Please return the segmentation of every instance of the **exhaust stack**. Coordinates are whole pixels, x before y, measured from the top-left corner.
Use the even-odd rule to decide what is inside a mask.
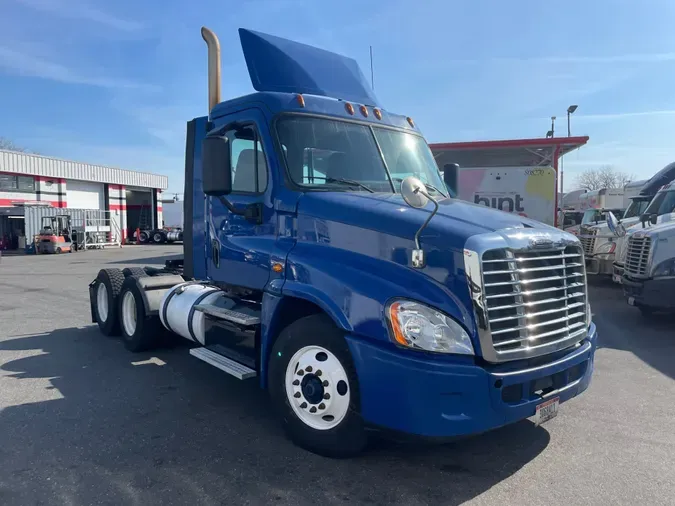
[[[208,90],[209,114],[216,105],[221,102],[221,69],[220,46],[219,41],[215,33],[206,27],[201,27],[201,34],[208,47]]]

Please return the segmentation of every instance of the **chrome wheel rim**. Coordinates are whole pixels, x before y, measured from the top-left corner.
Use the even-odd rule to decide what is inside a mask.
[[[108,318],[109,308],[108,300],[108,296],[106,286],[102,283],[98,283],[96,298],[97,302],[97,310],[99,318],[101,322],[106,322]]]
[[[137,323],[136,314],[136,304],[134,294],[130,291],[124,293],[122,304],[122,321],[125,333],[129,336],[133,336],[135,332]]]
[[[349,411],[351,390],[345,368],[334,354],[325,348],[318,346],[307,346],[297,351],[290,360],[286,369],[285,384],[288,401],[294,412],[305,425],[317,430],[329,430],[340,424]]]

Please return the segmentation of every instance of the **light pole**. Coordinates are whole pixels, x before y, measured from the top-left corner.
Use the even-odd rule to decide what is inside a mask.
[[[570,119],[572,114],[578,109],[578,105],[570,105],[567,109],[567,117],[568,137],[572,136],[571,135],[571,123]],[[564,155],[560,159],[560,172],[561,186],[560,193],[564,194]]]
[[[579,105],[570,105],[567,110],[567,119],[568,133],[568,137],[572,136],[571,135],[571,131],[570,120],[571,114],[572,114],[577,110],[578,106]]]
[[[551,119],[551,127],[550,134],[551,132],[551,137],[554,137],[554,125],[556,118],[556,116],[552,116]]]

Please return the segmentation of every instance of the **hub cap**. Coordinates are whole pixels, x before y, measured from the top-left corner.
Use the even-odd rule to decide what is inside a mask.
[[[108,317],[108,296],[106,287],[103,283],[99,283],[97,289],[97,311],[101,322],[106,322]]]
[[[318,346],[308,346],[297,351],[290,360],[286,370],[285,381],[286,391],[289,403],[300,420],[307,425],[317,430],[328,430],[337,426],[344,418],[349,410],[350,396],[350,389],[346,371],[335,355],[326,349]]]
[[[122,304],[122,321],[125,332],[129,337],[134,335],[136,328],[136,304],[134,295],[130,291],[126,291],[123,297]]]

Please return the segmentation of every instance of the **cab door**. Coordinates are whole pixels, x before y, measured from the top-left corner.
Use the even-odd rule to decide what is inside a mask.
[[[259,109],[252,108],[224,117],[225,135],[230,140],[232,181],[232,192],[225,197],[237,212],[233,213],[218,197],[207,197],[207,210],[208,222],[206,251],[209,277],[213,280],[239,287],[262,291],[270,276],[270,258],[276,238],[275,216],[273,204],[273,181],[269,168],[269,154],[273,148],[265,117]]]

